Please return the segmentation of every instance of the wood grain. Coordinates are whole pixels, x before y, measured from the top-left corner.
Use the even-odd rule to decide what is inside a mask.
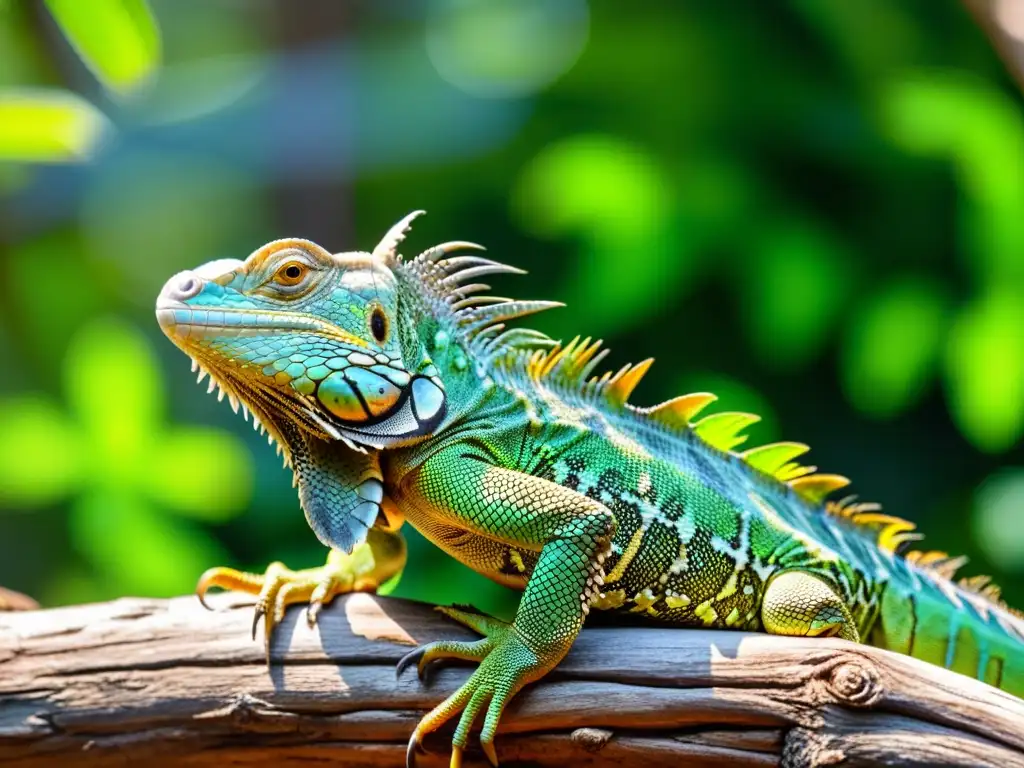
[[[444,637],[471,637],[469,632],[423,605],[367,595],[351,595],[323,612],[316,628],[308,628],[302,612],[293,608],[274,637],[267,666],[262,639],[250,640],[252,605],[238,596],[219,596],[211,613],[190,597],[166,601],[131,599],[51,610],[0,614],[0,764],[8,767],[151,765],[182,766],[403,765],[406,740],[420,716],[465,680],[470,670],[462,666],[441,667],[423,684],[411,672],[396,680],[394,664],[413,645]],[[567,659],[548,678],[521,693],[506,712],[496,745],[503,765],[574,766],[774,766],[877,765],[1024,766],[1024,701],[962,676],[902,656],[833,639],[798,639],[746,633],[627,627],[586,628]],[[428,738],[421,765],[440,766],[446,762],[450,731]],[[470,750],[466,765],[485,765],[481,752]]]

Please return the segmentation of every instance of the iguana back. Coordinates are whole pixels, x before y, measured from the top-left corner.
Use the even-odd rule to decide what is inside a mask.
[[[881,512],[879,505],[859,502],[852,495],[832,502],[825,497],[847,485],[845,477],[819,473],[794,461],[808,449],[799,443],[778,443],[741,450],[744,428],[757,421],[755,415],[729,412],[697,417],[715,398],[706,392],[688,395],[646,410],[625,402],[651,361],[622,369],[613,376],[593,377],[587,367],[599,352],[599,343],[578,339],[541,354],[509,356],[497,377],[508,390],[523,392],[539,428],[522,454],[533,457],[518,467],[601,501],[613,511],[619,523],[596,608],[637,613],[668,624],[762,630],[761,599],[766,582],[782,570],[797,569],[818,574],[837,585],[853,617],[860,638],[875,645],[915,656],[1024,696],[1024,618],[1001,602],[998,591],[985,576],[953,581],[954,573],[965,561],[939,552],[907,549],[920,536],[910,522]]]

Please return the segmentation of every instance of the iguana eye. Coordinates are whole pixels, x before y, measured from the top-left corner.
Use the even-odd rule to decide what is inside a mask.
[[[383,344],[387,337],[388,329],[388,321],[383,309],[378,306],[372,310],[370,317],[370,329],[372,334],[377,342]]]
[[[309,268],[304,264],[297,262],[290,262],[280,267],[275,275],[275,281],[286,286],[294,286],[301,282],[306,275]]]

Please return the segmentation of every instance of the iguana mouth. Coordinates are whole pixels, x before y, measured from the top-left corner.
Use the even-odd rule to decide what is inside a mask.
[[[443,388],[437,377],[415,376],[393,366],[385,355],[369,355],[367,342],[330,323],[308,315],[283,311],[194,307],[182,302],[202,290],[203,278],[187,272],[169,280],[156,303],[156,316],[163,332],[193,360],[193,370],[199,369],[199,381],[210,375],[209,393],[217,388],[220,400],[226,396],[235,412],[241,407],[245,416],[252,410],[254,425],[265,429],[273,440],[281,444],[282,427],[273,421],[284,417],[306,431],[323,439],[341,440],[354,448],[370,447],[379,448],[418,437],[430,431],[445,415]],[[327,339],[338,344],[337,364],[315,381],[308,379],[309,391],[292,391],[283,385],[293,379],[286,370],[268,370],[274,366],[243,362],[220,354],[215,347],[232,339],[279,335],[301,334]],[[286,376],[285,382],[274,382],[274,376]]]

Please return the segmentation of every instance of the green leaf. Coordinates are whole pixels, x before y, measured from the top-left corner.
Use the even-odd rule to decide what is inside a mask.
[[[72,341],[65,360],[65,386],[73,411],[79,416],[92,447],[94,474],[116,483],[133,482],[151,471],[149,446],[154,443],[164,405],[163,385],[153,353],[144,337],[135,329],[116,320],[108,319],[93,322],[83,328]]]
[[[250,498],[253,486],[253,464],[251,455],[245,445],[233,435],[216,429],[197,427],[182,427],[169,432],[154,446],[150,472],[145,477],[151,496],[162,504],[194,518],[211,522],[221,522],[231,519],[244,510]]]
[[[107,89],[122,95],[130,93],[151,77],[159,65],[161,56],[161,46],[158,26],[145,0],[47,0],[47,4],[56,21],[84,62]]]
[[[841,378],[847,397],[860,410],[878,418],[889,418],[910,406],[919,398],[930,379],[938,361],[945,330],[946,296],[941,286],[927,278],[906,278],[890,283],[856,307],[841,349]]]
[[[744,261],[742,268],[743,315],[754,349],[764,361],[779,368],[790,368],[804,363],[820,350],[843,309],[850,287],[851,278],[847,257],[831,237],[808,222],[790,221],[767,229],[758,235],[752,258]]]
[[[1024,297],[1010,287],[992,291],[965,307],[955,319],[945,350],[945,371],[951,413],[961,432],[976,446],[984,451],[1001,452],[1013,447],[1024,431],[1024,333]]]
[[[540,237],[560,237],[578,232],[584,241],[584,268],[572,270],[571,284],[563,291],[563,297],[573,309],[573,325],[597,334],[638,325],[659,308],[669,305],[690,265],[688,248],[675,237],[669,219],[671,192],[668,182],[652,157],[645,150],[609,136],[589,135],[570,138],[547,148],[535,158],[520,177],[513,192],[513,206],[524,227]]]
[[[82,441],[67,417],[49,401],[39,397],[24,396],[0,401],[0,480],[0,505],[8,507],[21,504],[35,506],[49,504],[63,499],[76,490],[83,480],[85,469],[82,460]]]
[[[960,190],[965,197],[958,212],[967,267],[990,286],[1010,279],[1024,283],[1024,229],[1019,224],[1024,201],[1024,118],[1015,99],[994,85],[959,74],[926,72],[904,76],[882,93],[882,128],[896,144],[910,151],[951,160],[957,172]]]
[[[136,496],[110,489],[89,492],[76,500],[69,515],[69,533],[74,547],[103,577],[104,598],[130,594],[158,597],[170,596],[192,591],[199,573],[212,565],[225,562],[228,556],[211,538],[187,523],[164,514]]]
[[[86,160],[94,154],[108,128],[108,121],[100,111],[74,94],[56,90],[32,89],[2,89],[0,93],[0,160],[23,162],[69,162]]]

